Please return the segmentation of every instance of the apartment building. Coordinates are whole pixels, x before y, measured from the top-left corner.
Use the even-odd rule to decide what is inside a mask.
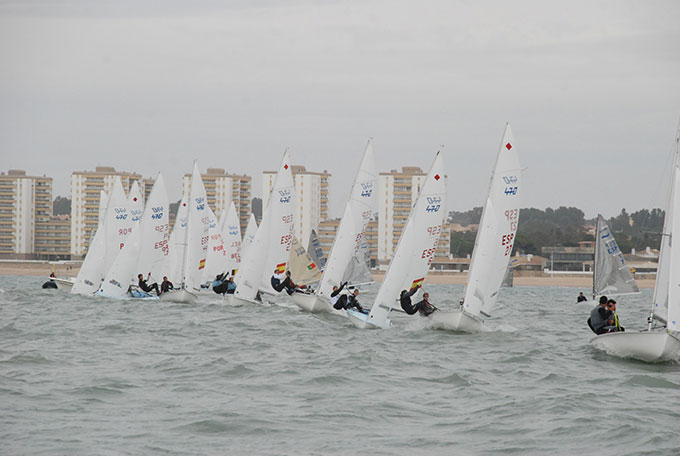
[[[220,216],[222,211],[226,211],[232,200],[239,214],[241,230],[244,233],[250,217],[251,209],[251,177],[244,174],[243,175],[226,173],[224,169],[218,168],[208,168],[205,174],[200,174],[206,191],[208,203],[211,208],[218,217]],[[185,174],[183,178],[183,190],[188,196],[191,183],[191,174]]]
[[[319,226],[320,222],[328,219],[328,185],[331,174],[326,171],[320,172],[307,171],[304,165],[291,165],[291,170],[294,178],[297,204],[294,223],[296,237],[306,246],[312,230]],[[263,175],[262,190],[263,212],[266,208],[276,175],[276,171],[264,171]]]
[[[34,250],[35,256],[39,259],[44,259],[52,261],[57,260],[70,259],[71,220],[69,215],[58,215],[36,221],[35,240],[35,246]]]
[[[133,181],[139,181],[141,191],[143,195],[147,194],[141,174],[126,172],[117,172],[114,167],[102,166],[97,166],[94,171],[75,171],[71,175],[71,254],[76,256],[85,255],[89,246],[89,241],[98,227],[100,194],[102,190],[109,192],[118,175],[121,179],[122,185],[126,192],[129,191],[130,186]]]
[[[32,259],[35,246],[35,232],[37,222],[48,219],[52,214],[52,178],[26,175],[25,170],[10,170],[6,173],[0,173],[0,257],[23,259]]]

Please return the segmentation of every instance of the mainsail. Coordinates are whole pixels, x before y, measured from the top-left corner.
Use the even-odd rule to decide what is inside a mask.
[[[596,226],[595,253],[594,257],[593,300],[596,296],[605,295],[618,295],[638,293],[639,291],[632,274],[606,222],[602,216],[598,214]]]
[[[294,236],[290,251],[289,270],[291,271],[292,277],[295,283],[301,285],[306,285],[320,280],[321,274],[317,265],[304,248],[298,239]]]

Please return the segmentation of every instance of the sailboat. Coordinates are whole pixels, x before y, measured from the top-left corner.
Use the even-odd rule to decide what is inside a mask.
[[[675,137],[675,150],[668,198],[666,208],[657,275],[647,331],[631,331],[608,333],[596,336],[590,342],[591,346],[604,351],[611,355],[623,358],[631,358],[649,362],[657,362],[680,359],[680,244],[673,238],[673,234],[680,226],[680,174],[680,127]]]
[[[71,292],[76,294],[91,295],[100,287],[106,273],[110,268],[117,255],[124,246],[126,237],[130,234],[132,226],[132,219],[128,211],[128,202],[119,176],[117,176],[110,193],[107,206],[103,220],[97,230],[86,255]]]
[[[254,214],[251,212],[248,224],[247,225],[245,233],[242,240],[241,245],[240,258],[242,259],[246,257],[249,249],[252,244],[258,229],[258,225]]]
[[[437,311],[428,316],[433,328],[467,332],[476,332],[482,330],[484,317],[489,317],[496,301],[511,255],[519,219],[521,175],[518,153],[509,124],[506,124],[490,183],[489,192],[483,210],[472,256],[464,298],[460,309],[453,311]]]
[[[599,213],[596,224],[596,231],[593,276],[593,300],[585,302],[592,305],[598,304],[595,297],[604,295],[611,296],[617,296],[640,293],[632,274],[606,222]]]
[[[273,294],[277,292],[272,288],[270,280],[275,271],[285,271],[289,258],[294,229],[293,222],[296,204],[294,182],[289,163],[289,154],[286,150],[276,176],[271,194],[260,225],[235,277],[237,287],[235,293],[228,296],[231,305],[238,305],[255,302],[258,291]]]
[[[137,275],[141,273],[150,283],[159,281],[165,271],[168,248],[169,227],[168,222],[168,200],[163,178],[160,173],[155,182],[147,203],[141,215],[137,215],[137,219],[132,228],[132,232],[128,237],[124,247],[119,253],[96,294],[102,296],[115,299],[158,299],[157,296],[136,289],[138,282]],[[130,202],[137,203],[132,198],[141,198],[141,194],[136,196],[132,189]],[[136,208],[134,204],[130,208],[131,215],[135,216]]]
[[[208,242],[206,263],[202,283],[211,284],[218,274],[224,273],[228,267],[228,260],[221,228],[217,218],[212,210],[208,206],[207,210],[210,218],[209,227],[209,238]]]
[[[377,176],[372,145],[370,140],[367,145],[347,203],[317,291],[313,294],[296,293],[292,296],[293,301],[300,309],[311,312],[332,311],[329,301],[333,286],[340,286],[348,269],[353,263],[355,255],[358,251],[367,225],[377,210]]]
[[[359,329],[387,328],[391,326],[389,312],[400,307],[399,298],[400,290],[409,287],[413,289],[424,282],[441,236],[442,225],[446,215],[446,181],[441,153],[437,152],[434,162],[423,183],[417,201],[410,214],[389,267],[369,313],[365,314],[352,309],[346,311],[350,321]]]
[[[206,194],[197,161],[194,162],[189,194],[184,207],[181,203],[178,212],[178,220],[180,215],[179,210],[185,207],[187,211],[186,231],[184,232],[183,253],[181,260],[175,256],[175,262],[179,259],[177,273],[182,280],[174,283],[177,289],[161,294],[161,301],[192,303],[196,301],[203,278],[206,261],[210,219]],[[178,244],[182,244],[181,239],[175,239]]]

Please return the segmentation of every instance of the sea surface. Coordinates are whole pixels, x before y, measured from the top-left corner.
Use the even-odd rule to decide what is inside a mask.
[[[680,455],[680,363],[651,364],[612,358],[587,345],[592,335],[585,323],[591,308],[575,301],[579,288],[502,288],[494,316],[486,320],[487,331],[480,334],[460,334],[428,329],[421,318],[397,315],[390,330],[358,330],[342,317],[306,314],[295,309],[287,296],[278,298],[275,304],[231,307],[209,292],[194,305],[131,301],[123,302],[72,295],[60,290],[41,290],[43,278],[0,276],[0,454],[118,455],[123,454],[196,455],[354,455],[492,455],[496,454],[605,455]],[[652,290],[643,290],[640,296],[619,298],[618,312],[626,329],[644,329]],[[454,309],[464,287],[456,285],[425,286],[437,306]],[[374,284],[361,292],[360,302],[370,305],[378,287]]]

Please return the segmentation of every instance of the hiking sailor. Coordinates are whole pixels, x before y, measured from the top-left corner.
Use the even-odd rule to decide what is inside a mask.
[[[289,295],[293,294],[296,288],[296,286],[292,280],[291,276],[291,272],[288,270],[283,273],[276,274],[276,270],[271,280],[271,284],[275,291],[280,292],[284,290],[284,288]]]
[[[344,288],[347,284],[347,282],[345,282],[340,285],[340,287],[336,286],[333,286],[333,290],[331,294],[330,295],[330,305],[339,310],[344,308],[344,304],[338,307],[336,307],[336,305],[342,296],[341,297],[340,293]],[[347,299],[345,295],[345,302],[346,300]]]
[[[149,293],[153,290],[155,290],[157,294],[158,295],[162,294],[156,282],[150,285],[148,285],[146,280],[144,280],[142,272],[137,276],[139,280],[138,283],[139,288],[145,292]],[[150,276],[150,272],[147,278],[147,279],[147,281]]]
[[[606,296],[601,296],[598,304],[591,312],[590,317],[588,320],[588,324],[592,331],[599,335],[610,332],[614,326],[613,313],[608,308],[608,300]]]
[[[429,293],[423,293],[423,300],[422,300],[414,305],[412,303],[411,298],[422,286],[418,284],[408,292],[406,290],[402,290],[399,298],[402,309],[409,315],[413,315],[419,312],[423,316],[429,316],[435,309],[429,302]]]

